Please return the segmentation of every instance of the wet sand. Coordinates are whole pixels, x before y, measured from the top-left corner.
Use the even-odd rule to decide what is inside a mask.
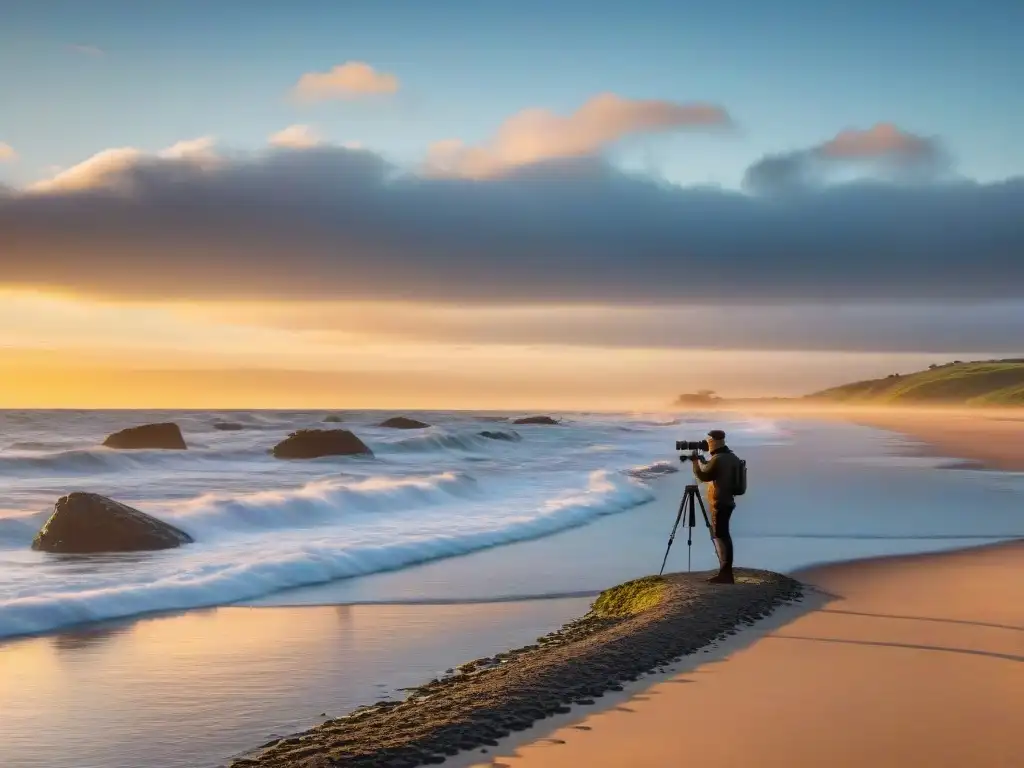
[[[641,768],[689,763],[710,768],[749,766],[799,768],[815,766],[897,768],[914,765],[984,768],[1011,768],[1024,756],[1024,732],[1019,723],[1024,706],[1024,548],[1022,541],[957,552],[890,558],[824,567],[796,575],[821,591],[820,606],[769,631],[747,629],[712,662],[642,687],[641,692],[596,715],[578,709],[565,715],[564,726],[531,741],[502,743],[490,759],[463,759],[462,765],[514,768],[551,768],[575,765]]]
[[[962,459],[980,468],[1017,472],[1024,471],[1024,407],[1013,409],[980,408],[970,409],[911,407],[853,406],[848,407],[778,404],[774,405],[752,405],[736,412],[774,417],[825,422],[846,422],[898,433],[916,442],[917,446],[909,446],[917,455],[936,456]]]
[[[1007,471],[1024,471],[1024,414],[973,414],[937,412],[933,413],[906,411],[875,411],[849,416],[849,420],[862,425],[900,433],[920,443],[914,450],[920,455],[933,455],[962,458],[985,468]]]
[[[507,603],[249,608],[235,606],[142,617],[128,621],[86,625],[55,634],[0,642],[0,765],[4,768],[213,768],[226,765],[234,755],[277,737],[308,728],[380,698],[404,699],[403,688],[418,685],[471,658],[527,643],[587,610],[592,598],[568,598]]]

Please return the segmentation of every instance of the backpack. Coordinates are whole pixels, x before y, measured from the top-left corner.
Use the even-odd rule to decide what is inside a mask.
[[[735,475],[733,485],[733,496],[741,496],[745,494],[747,489],[747,468],[745,460],[739,459],[736,466]]]

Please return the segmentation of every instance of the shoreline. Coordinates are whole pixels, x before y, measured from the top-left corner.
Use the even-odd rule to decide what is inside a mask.
[[[502,738],[528,729],[554,715],[570,713],[572,704],[589,706],[608,692],[617,692],[651,672],[656,673],[738,633],[737,626],[751,627],[779,607],[805,599],[804,587],[792,578],[765,571],[737,569],[738,586],[726,587],[704,583],[705,572],[666,575],[661,602],[639,614],[608,618],[591,612],[531,645],[467,664],[409,692],[404,702],[382,701],[293,736],[274,741],[236,758],[230,766],[268,768],[300,765],[387,766],[397,768],[444,762],[446,758],[497,746]]]
[[[908,446],[909,455],[957,460],[965,463],[953,468],[983,469],[1010,472],[1024,472],[1024,409],[986,408],[974,409],[918,406],[912,407],[877,406],[807,406],[751,404],[749,409],[742,407],[713,409],[709,412],[770,416],[797,420],[847,423],[901,435],[918,444]]]

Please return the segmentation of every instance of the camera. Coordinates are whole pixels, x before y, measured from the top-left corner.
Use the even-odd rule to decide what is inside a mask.
[[[708,440],[702,440],[700,441],[676,441],[675,446],[675,450],[680,451],[686,451],[705,452],[709,450]]]

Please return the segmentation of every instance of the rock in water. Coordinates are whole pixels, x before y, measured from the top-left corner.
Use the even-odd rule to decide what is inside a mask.
[[[493,440],[508,441],[518,441],[520,438],[518,434],[514,433],[509,433],[498,431],[488,431],[487,430],[479,432],[479,436]]]
[[[97,494],[81,492],[75,492],[60,498],[56,503],[53,513],[34,538],[32,549],[55,553],[92,553],[148,551],[174,548],[194,541],[188,534],[175,527],[128,506]]]
[[[558,421],[548,416],[532,416],[534,417],[529,417],[517,419],[512,423],[522,425],[558,425]]]
[[[188,449],[179,427],[174,423],[157,423],[128,428],[112,434],[105,439],[103,445],[114,449],[173,449],[182,450]]]
[[[239,431],[244,429],[244,425],[237,422],[214,422],[213,429],[221,431]]]
[[[276,458],[289,459],[310,459],[328,456],[363,455],[373,455],[371,450],[355,435],[350,431],[341,429],[331,430],[305,429],[293,433],[274,447],[272,453]]]
[[[430,427],[430,425],[421,421],[404,417],[394,417],[386,420],[379,425],[381,427],[399,429],[421,429]]]
[[[343,418],[336,414],[331,414],[326,416],[323,420],[323,422],[328,423],[339,423],[343,422]]]

